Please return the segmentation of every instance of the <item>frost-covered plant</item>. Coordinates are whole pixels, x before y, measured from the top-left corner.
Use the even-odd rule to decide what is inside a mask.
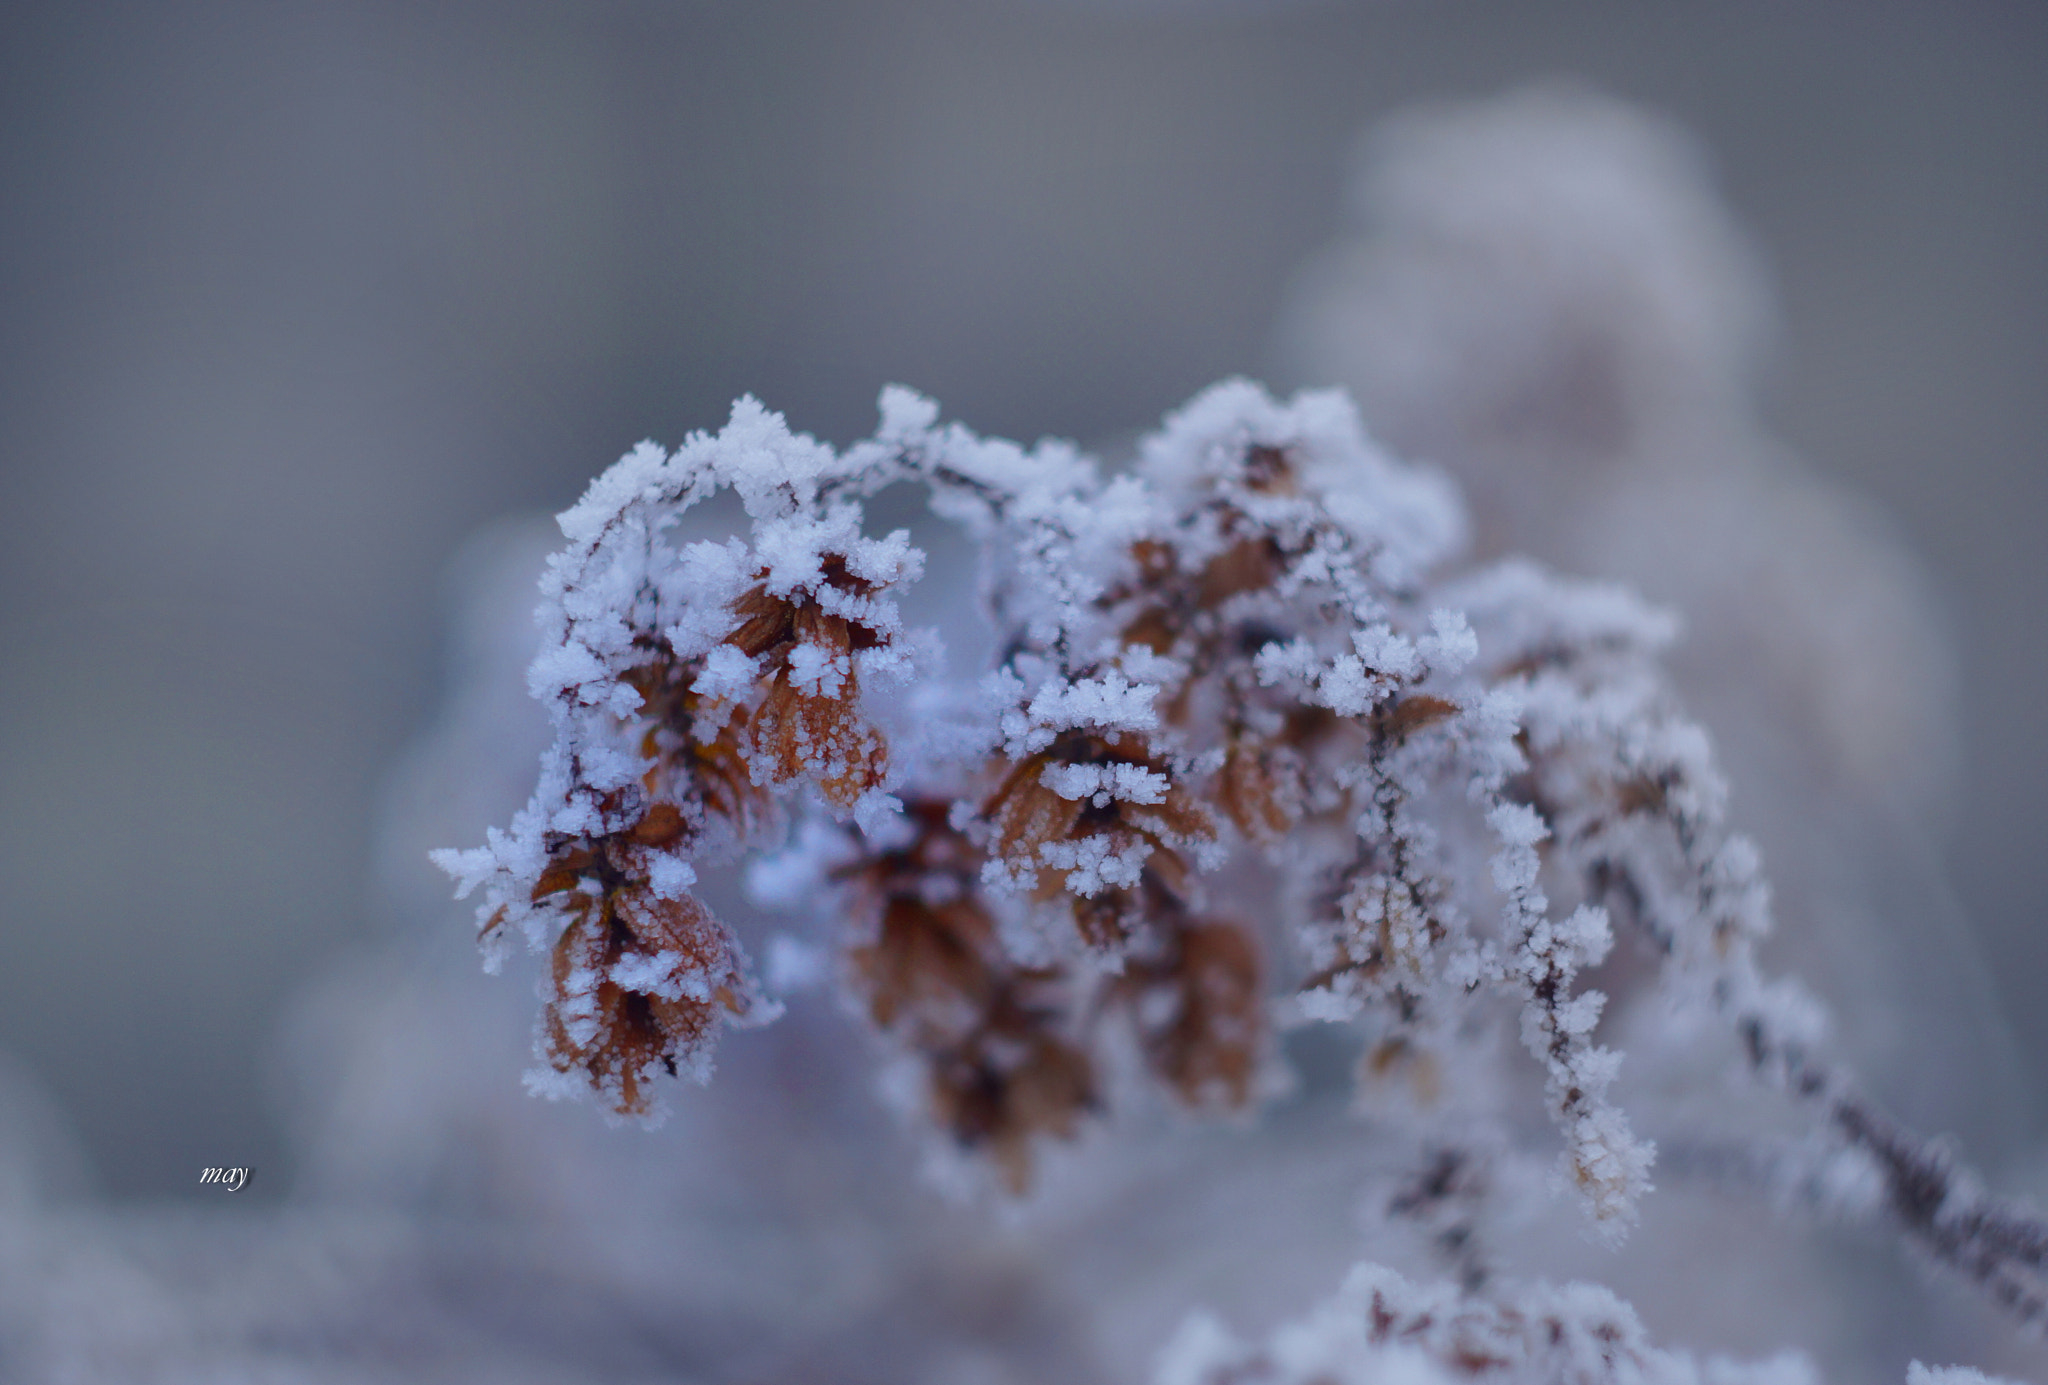
[[[549,958],[535,1090],[593,1094],[619,1116],[657,1117],[662,1076],[708,1077],[719,1032],[779,1013],[733,928],[698,896],[699,869],[751,857],[756,899],[809,910],[835,932],[838,980],[882,1042],[916,1073],[924,1109],[945,1142],[1022,1193],[1044,1148],[1107,1122],[1148,1083],[1194,1111],[1243,1111],[1286,1087],[1277,1031],[1335,1024],[1358,1036],[1357,1092],[1426,1154],[1387,1214],[1432,1236],[1456,1277],[1433,1289],[1363,1268],[1331,1312],[1347,1325],[1257,1353],[1195,1328],[1170,1357],[1172,1379],[1800,1380],[1803,1366],[1703,1367],[1652,1351],[1625,1306],[1601,1291],[1503,1285],[1485,1250],[1494,1175],[1545,1143],[1599,1235],[1618,1240],[1649,1188],[1654,1151],[1610,1097],[1622,1055],[1594,1037],[1610,1007],[1649,1017],[1718,1014],[1753,1071],[1812,1112],[1828,1144],[1779,1180],[1880,1217],[2029,1321],[2048,1311],[2048,1235],[2036,1219],[1981,1192],[1944,1149],[1901,1130],[1826,1059],[1820,1010],[1795,984],[1764,977],[1753,953],[1771,918],[1757,851],[1725,826],[1725,793],[1703,733],[1679,711],[1656,661],[1672,625],[1621,589],[1560,578],[1524,561],[1457,570],[1465,518],[1447,482],[1379,451],[1342,395],[1312,392],[1285,403],[1237,381],[1198,396],[1112,474],[1068,445],[979,439],[906,389],[884,391],[876,436],[838,452],[744,398],[723,431],[630,452],[560,519],[568,543],[544,578],[544,647],[530,678],[556,729],[532,802],[481,849],[436,854],[479,908],[490,965],[519,937]],[[953,670],[938,631],[908,627],[897,603],[925,566],[907,531],[868,533],[865,502],[906,481],[980,544],[993,668]],[[683,512],[730,489],[745,509],[745,531],[722,541],[679,538]],[[1535,1104],[1556,1130],[1547,1142],[1521,1118]]]
[[[1830,1005],[1835,1042],[1898,1113],[1924,1126],[1962,1130],[1991,1159],[2028,1137],[2024,1067],[2002,1029],[1972,933],[1937,861],[1958,808],[1961,681],[1932,580],[1882,515],[1771,434],[1760,399],[1776,310],[1757,249],[1717,194],[1704,150],[1665,118],[1577,86],[1548,83],[1482,101],[1433,103],[1403,112],[1369,134],[1348,183],[1346,225],[1298,274],[1277,334],[1291,374],[1351,389],[1381,441],[1398,455],[1430,457],[1461,480],[1479,554],[1523,553],[1572,573],[1614,579],[1682,616],[1685,636],[1666,655],[1689,712],[1712,730],[1718,763],[1739,790],[1743,825],[1765,848],[1781,928],[1766,949],[1775,969],[1799,974]]]
[[[1257,1381],[1280,1385],[1449,1385],[1479,1377],[1504,1385],[1547,1385],[1622,1380],[1649,1385],[1814,1385],[1812,1368],[1794,1355],[1747,1367],[1715,1357],[1702,1364],[1686,1353],[1661,1350],[1650,1343],[1633,1310],[1605,1289],[1581,1284],[1528,1286],[1512,1298],[1479,1299],[1448,1284],[1418,1285],[1389,1270],[1370,1264],[1356,1268],[1335,1297],[1258,1348],[1238,1342],[1212,1317],[1191,1317],[1162,1354],[1158,1385],[1207,1385]]]

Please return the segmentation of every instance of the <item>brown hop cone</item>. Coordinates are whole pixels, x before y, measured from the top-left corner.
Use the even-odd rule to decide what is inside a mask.
[[[1117,984],[1117,994],[1139,1024],[1139,1036],[1149,1068],[1191,1107],[1242,1107],[1251,1096],[1266,1028],[1262,970],[1256,945],[1244,928],[1218,921],[1189,921],[1173,931],[1162,958],[1131,963]]]
[[[641,781],[647,794],[672,798],[728,822],[742,838],[752,835],[770,811],[770,794],[752,782],[745,757],[746,708],[731,708],[724,717],[713,715],[714,704],[695,689],[698,662],[661,658],[633,669],[621,679],[642,696],[640,752],[649,766]],[[678,839],[686,817],[677,811]],[[648,839],[646,845],[668,845]]]
[[[774,595],[762,584],[745,593],[733,606],[741,622],[725,642],[760,663],[762,694],[749,713],[735,718],[735,733],[744,728],[745,756],[755,782],[780,786],[808,775],[832,804],[848,809],[866,792],[883,784],[889,764],[885,739],[859,712],[860,687],[852,655],[888,644],[889,634],[853,615],[878,587],[847,572],[843,558],[827,557],[820,591]]]
[[[729,932],[694,898],[661,899],[642,887],[625,887],[586,902],[555,944],[543,1027],[545,1058],[558,1073],[580,1072],[619,1115],[645,1116],[650,1108],[646,1086],[657,1069],[673,1077],[683,1065],[696,1065],[721,1014],[742,1018],[752,1006],[736,946]]]
[[[1070,980],[1056,969],[1019,967],[1006,954],[976,890],[981,854],[948,824],[945,805],[926,801],[909,809],[918,834],[905,846],[862,861],[841,876],[852,883],[858,907],[872,922],[872,939],[849,950],[849,964],[877,1026],[924,1058],[936,1122],[963,1148],[987,1151],[1014,1192],[1024,1191],[1031,1179],[1033,1141],[1040,1136],[1069,1138],[1098,1100],[1093,1066],[1086,1052],[1067,1036]]]
[[[1177,899],[1186,895],[1190,871],[1183,850],[1217,840],[1217,821],[1179,780],[1172,764],[1137,735],[1069,732],[1045,750],[1014,763],[982,807],[982,817],[994,827],[993,853],[1031,882],[1030,893],[1041,901],[1058,898],[1068,883],[1068,868],[1048,859],[1046,848],[1098,839],[1120,854],[1142,843],[1148,849],[1138,884],[1101,889],[1073,901],[1076,926],[1089,946],[1110,950],[1122,945],[1143,922],[1153,892]],[[1102,793],[1068,798],[1046,782],[1049,773],[1068,767],[1131,765],[1167,781],[1156,802],[1139,802]]]

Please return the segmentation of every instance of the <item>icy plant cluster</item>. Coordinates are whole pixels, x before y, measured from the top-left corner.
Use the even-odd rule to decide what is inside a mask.
[[[1650,1343],[1633,1310],[1605,1289],[1581,1284],[1530,1286],[1513,1300],[1486,1300],[1460,1293],[1453,1285],[1416,1285],[1392,1271],[1370,1264],[1358,1266],[1335,1297],[1258,1348],[1235,1341],[1223,1326],[1205,1315],[1190,1318],[1161,1356],[1158,1385],[1218,1385],[1225,1381],[1257,1381],[1280,1385],[1451,1385],[1477,1376],[1502,1385],[1563,1385],[1622,1380],[1649,1385],[1815,1385],[1812,1369],[1795,1355],[1749,1366],[1715,1358],[1701,1364],[1686,1353],[1661,1350]]]
[[[490,962],[520,938],[548,958],[534,1087],[549,1096],[590,1092],[619,1116],[658,1116],[664,1076],[708,1077],[719,1032],[778,1014],[738,934],[699,897],[699,872],[751,859],[756,899],[807,910],[830,932],[842,992],[914,1084],[936,1135],[1022,1193],[1046,1147],[1103,1125],[1149,1088],[1196,1112],[1246,1111],[1286,1087],[1279,1031],[1337,1025],[1356,1036],[1359,1097],[1419,1134],[1432,1159],[1387,1212],[1432,1234],[1456,1277],[1422,1289],[1369,1266],[1311,1323],[1257,1351],[1197,1326],[1176,1342],[1166,1374],[1176,1380],[1802,1381],[1804,1366],[1706,1367],[1652,1350],[1627,1308],[1601,1290],[1502,1287],[1484,1257],[1490,1167],[1538,1142],[1600,1236],[1618,1240],[1649,1189],[1654,1150],[1609,1096],[1623,1056],[1597,1037],[1607,1009],[1718,1015],[1754,1072],[1812,1111],[1832,1151],[1812,1181],[1909,1237],[2028,1320],[2043,1314],[2048,1234],[1879,1111],[1823,1057],[1819,1009],[1797,986],[1762,975],[1753,950],[1771,921],[1757,850],[1725,827],[1725,793],[1703,732],[1679,711],[1656,661],[1672,624],[1617,587],[1563,579],[1525,561],[1459,570],[1465,515],[1444,479],[1383,454],[1336,392],[1279,400],[1234,381],[1192,400],[1113,474],[1069,445],[980,439],[907,389],[885,390],[875,437],[838,452],[744,398],[723,430],[625,456],[560,521],[568,542],[543,579],[543,648],[530,677],[556,731],[531,803],[481,848],[436,854],[478,910]],[[994,667],[953,669],[938,631],[908,626],[898,603],[925,565],[908,532],[869,533],[866,503],[904,482],[978,543]],[[730,490],[745,512],[743,531],[721,541],[680,538],[683,513]],[[1555,1133],[1533,1135],[1518,1114],[1535,1102]]]
[[[1751,1364],[1653,1346],[1632,1308],[1605,1289],[1584,1284],[1523,1286],[1518,1294],[1480,1299],[1448,1284],[1420,1285],[1378,1265],[1360,1264],[1336,1296],[1256,1347],[1237,1341],[1222,1325],[1206,1315],[1191,1316],[1162,1354],[1156,1385],[1456,1385],[1478,1379],[1496,1385],[1586,1385],[1625,1381],[1632,1385],[1818,1385],[1812,1366],[1794,1353]],[[2002,1385],[1996,1380],[1967,1367],[1934,1368],[1915,1361],[1908,1369],[1907,1385]]]

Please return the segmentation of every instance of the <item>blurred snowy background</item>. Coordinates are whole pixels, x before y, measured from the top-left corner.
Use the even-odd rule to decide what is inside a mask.
[[[480,789],[453,843],[407,836],[462,816],[389,776],[459,678],[453,608],[532,545],[516,527],[463,549],[492,522],[561,508],[625,446],[717,424],[743,390],[842,443],[865,434],[878,385],[903,380],[986,433],[1101,442],[1228,374],[1350,385],[1396,446],[1461,472],[1473,491],[1481,544],[1539,549],[1560,567],[1627,575],[1687,612],[1697,639],[1678,661],[1705,719],[1726,739],[1737,817],[1763,837],[1798,963],[1879,1058],[1879,1083],[2017,1183],[2048,1108],[2048,13],[2024,4],[1083,4],[1047,0],[16,6],[0,21],[0,1119],[44,1193],[154,1205],[199,1196],[202,1165],[253,1165],[237,1208],[349,1183],[320,1153],[335,1077],[317,1102],[306,1091],[337,996],[396,993],[360,978],[410,950],[462,953],[461,920],[416,859],[421,844],[461,844],[503,812],[502,785]],[[1508,195],[1527,234],[1505,246],[1495,210],[1446,203],[1443,169],[1555,167],[1559,119],[1648,180],[1646,223],[1546,222],[1543,191]],[[1441,104],[1575,80],[1674,124],[1551,93],[1492,107],[1482,130]],[[1883,1031],[1902,977],[1933,990],[1915,1018]],[[451,1069],[517,1095],[495,1048]],[[396,999],[379,1062],[414,1063]],[[1910,919],[1896,946],[1858,948],[1876,920]],[[523,1025],[524,984],[499,982],[492,999]],[[524,746],[503,767],[514,796],[532,773]]]

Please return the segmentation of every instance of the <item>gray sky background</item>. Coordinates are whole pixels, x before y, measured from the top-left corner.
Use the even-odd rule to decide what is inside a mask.
[[[1930,565],[1962,651],[1967,782],[1949,859],[2030,1055],[2048,1054],[2048,851],[2044,517],[2048,519],[2048,12],[2029,4],[1358,3],[1261,7],[899,0],[866,3],[59,4],[38,0],[0,19],[0,421],[0,1037],[82,1134],[101,1188],[118,1197],[188,1195],[203,1163],[276,1169],[255,1190],[284,1191],[271,1039],[296,989],[387,927],[368,875],[377,776],[430,708],[439,679],[440,573],[464,536],[492,517],[563,505],[631,442],[717,424],[742,390],[837,442],[866,433],[881,382],[911,382],[985,433],[1094,437],[1142,425],[1219,375],[1266,370],[1272,317],[1291,269],[1335,234],[1347,151],[1369,121],[1416,99],[1487,95],[1537,77],[1573,76],[1671,115],[1698,134],[1776,274],[1786,323],[1770,418],[1815,468],[1875,496]]]

